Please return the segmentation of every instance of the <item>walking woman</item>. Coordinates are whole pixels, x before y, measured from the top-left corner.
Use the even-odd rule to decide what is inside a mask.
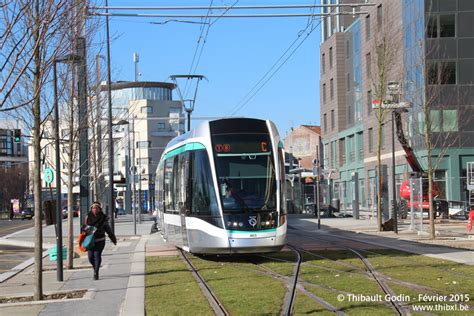
[[[85,221],[86,225],[92,226],[96,228],[94,235],[94,247],[88,250],[88,258],[90,262],[94,269],[94,280],[99,280],[99,271],[102,259],[101,255],[103,250],[105,246],[105,234],[106,232],[110,239],[116,246],[117,241],[116,237],[112,231],[108,223],[108,217],[102,211],[101,204],[98,202],[94,202],[91,207]]]

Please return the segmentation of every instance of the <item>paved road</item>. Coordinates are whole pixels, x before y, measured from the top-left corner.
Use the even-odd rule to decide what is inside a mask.
[[[11,221],[7,220],[0,220],[0,237],[3,237],[12,233],[16,232],[20,230],[26,229],[34,226],[34,220],[24,219],[26,220],[15,219]]]
[[[34,248],[28,248],[12,246],[0,245],[0,273],[8,271],[23,262],[33,257],[34,253]]]
[[[7,271],[28,259],[32,257],[34,253],[34,249],[30,248],[20,247],[14,246],[0,245],[0,274]],[[25,220],[15,219],[11,221],[7,220],[0,220],[0,237],[3,237],[15,232],[25,229],[30,228],[34,226],[34,220]]]

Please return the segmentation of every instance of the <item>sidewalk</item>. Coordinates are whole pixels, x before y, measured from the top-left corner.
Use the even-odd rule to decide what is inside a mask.
[[[289,225],[296,229],[309,231],[324,234],[331,234],[352,240],[357,240],[378,246],[388,247],[402,251],[426,255],[435,258],[449,260],[470,265],[474,265],[474,231],[468,232],[466,226],[468,221],[452,220],[437,220],[435,226],[437,238],[432,241],[429,236],[429,225],[426,219],[423,224],[423,231],[421,231],[419,220],[410,231],[410,220],[404,220],[399,223],[398,228],[398,235],[391,231],[383,232],[378,232],[376,218],[361,217],[358,221],[352,217],[342,218],[321,218],[321,230],[318,230],[316,217],[308,215],[290,215]]]
[[[103,254],[103,259],[100,272],[100,280],[94,282],[92,269],[88,261],[87,253],[78,252],[80,257],[74,259],[74,270],[64,269],[64,282],[58,282],[56,272],[56,262],[50,261],[45,250],[43,261],[43,288],[44,294],[82,290],[87,290],[86,295],[80,299],[68,299],[60,301],[52,301],[30,302],[11,304],[0,304],[0,315],[85,315],[144,315],[144,290],[145,246],[150,234],[152,222],[147,215],[141,224],[136,224],[137,236],[133,235],[133,222],[130,216],[125,215],[118,218],[115,223],[115,230],[118,240],[116,247],[108,239]],[[7,297],[32,295],[34,290],[34,272],[33,259],[26,262],[10,271],[15,275],[0,284],[0,296]],[[22,245],[34,243],[34,229],[28,229],[10,235],[0,239],[0,243]],[[43,231],[44,248],[55,244],[55,235],[54,226],[44,226]],[[66,225],[67,221],[63,221],[64,242],[66,242],[67,229]],[[79,230],[79,225],[77,217],[74,223],[76,237]]]

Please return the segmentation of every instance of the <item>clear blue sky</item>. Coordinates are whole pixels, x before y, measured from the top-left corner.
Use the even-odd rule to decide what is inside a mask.
[[[229,115],[246,95],[298,37],[299,32],[307,26],[308,18],[220,19],[210,27],[197,70],[193,73],[205,75],[209,81],[202,81],[199,87],[194,116],[199,117],[208,116],[217,117]],[[142,74],[140,81],[169,81],[168,77],[173,74],[191,74],[190,69],[202,26],[198,24],[172,23],[161,25],[152,25],[147,22],[158,22],[164,19],[149,18],[113,17],[110,21],[110,30],[113,41],[111,45],[113,72],[113,80],[134,80],[133,52],[138,52],[140,59],[139,67]],[[235,115],[271,119],[276,123],[282,137],[293,126],[304,124],[319,124],[319,56],[320,30],[319,25],[281,68],[246,105],[239,110]],[[109,6],[130,6],[209,5],[211,0],[185,1],[119,1],[109,0]],[[292,4],[292,1],[239,1],[236,5],[277,4]],[[214,0],[212,5],[232,5],[236,0]],[[251,11],[237,11],[233,13],[251,13]],[[319,24],[319,20],[315,20],[314,25]]]

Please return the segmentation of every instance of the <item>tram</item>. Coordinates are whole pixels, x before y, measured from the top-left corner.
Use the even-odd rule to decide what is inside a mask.
[[[230,254],[275,252],[281,249],[285,244],[287,228],[286,200],[284,194],[285,178],[283,144],[274,123],[270,121],[250,118],[229,118],[204,122],[192,130],[171,140],[165,149],[157,168],[155,186],[159,226],[165,240],[186,251],[197,254]]]

